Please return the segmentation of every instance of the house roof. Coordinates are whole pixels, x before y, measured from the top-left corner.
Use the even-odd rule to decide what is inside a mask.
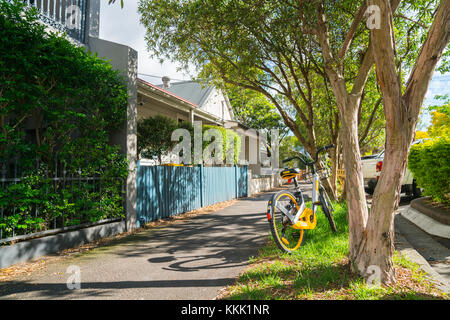
[[[164,93],[172,97],[182,101],[185,103],[189,104],[196,108],[198,108],[198,104],[197,104],[190,100],[176,94],[167,90],[168,89],[163,89],[162,86],[160,86],[154,85],[140,78],[138,78],[138,82],[139,82],[153,89],[162,93]]]
[[[212,86],[205,86],[198,82],[194,81],[184,81],[180,82],[171,83],[170,88],[166,88],[162,89],[191,102],[195,104],[200,107],[204,104],[211,93],[215,88]],[[157,86],[160,88],[163,88],[162,84]]]
[[[164,102],[169,104],[173,107],[184,111],[195,110],[195,115],[201,118],[209,121],[214,123],[221,124],[222,120],[216,116],[204,110],[200,109],[198,105],[182,97],[178,96],[173,93],[166,90],[150,83],[138,77],[138,91],[145,95],[151,92],[153,98],[159,97],[156,99]]]

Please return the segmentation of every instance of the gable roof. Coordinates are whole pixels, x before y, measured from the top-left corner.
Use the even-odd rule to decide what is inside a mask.
[[[198,82],[194,81],[183,81],[181,82],[177,82],[171,83],[170,88],[164,88],[164,90],[193,103],[200,107],[204,104],[211,93],[215,88],[212,86],[205,86]],[[163,84],[157,85],[159,88],[163,88]]]
[[[197,108],[198,108],[199,105],[195,103],[190,100],[176,94],[166,89],[163,89],[162,86],[156,85],[154,85],[140,78],[138,78],[138,83],[140,83],[144,84],[148,87],[159,92],[164,93],[170,96],[183,102],[191,105]]]

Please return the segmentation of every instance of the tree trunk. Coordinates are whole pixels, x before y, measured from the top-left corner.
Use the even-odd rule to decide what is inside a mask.
[[[374,0],[370,2],[380,8],[381,23],[384,27],[380,29],[375,29],[371,31],[378,80],[381,89],[386,120],[386,149],[383,164],[383,168],[373,196],[373,204],[365,232],[355,262],[356,266],[360,273],[367,276],[371,265],[379,269],[379,282],[388,283],[395,282],[395,272],[393,264],[394,238],[394,214],[397,209],[400,197],[401,183],[407,163],[407,159],[411,143],[413,139],[419,113],[430,81],[436,65],[450,39],[450,31],[447,27],[450,15],[450,1],[445,0],[440,3],[430,30],[408,81],[404,96],[402,96],[402,84],[396,73],[392,13],[388,2],[380,0]]]
[[[329,153],[331,160],[332,165],[331,172],[331,178],[330,182],[332,191],[333,193],[333,197],[338,200],[337,180],[338,164],[339,146],[337,142],[334,142],[335,148],[331,149]]]
[[[370,266],[376,266],[379,270],[379,281],[385,283],[391,283],[395,282],[395,271],[392,260],[394,251],[394,213],[398,208],[401,190],[401,183],[407,163],[407,159],[410,145],[413,140],[415,126],[406,125],[402,127],[392,128],[387,127],[387,141],[383,163],[382,174],[377,184],[373,199],[373,203],[364,235],[355,263],[360,273],[367,276],[367,271]]]
[[[358,99],[348,95],[347,98],[341,101],[342,105],[340,107],[342,144],[343,159],[346,176],[345,184],[352,187],[346,189],[346,199],[348,207],[349,239],[349,249],[350,261],[353,263],[357,257],[360,245],[366,225],[368,217],[367,203],[366,202],[360,156],[358,134]]]
[[[336,201],[336,197],[334,195],[329,178],[321,180],[322,184],[330,198],[331,201]],[[305,145],[305,149],[309,154],[312,158],[315,157],[317,151],[317,147],[315,146],[315,142],[309,145]],[[321,162],[323,161],[318,161],[316,164],[316,168],[320,170],[321,169],[325,168],[325,165]],[[311,159],[314,160],[316,159]]]

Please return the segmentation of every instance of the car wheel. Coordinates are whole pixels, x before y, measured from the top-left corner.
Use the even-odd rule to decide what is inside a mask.
[[[421,190],[417,185],[415,180],[413,180],[412,188],[413,190],[413,196],[416,197],[420,197],[422,195],[422,191]]]

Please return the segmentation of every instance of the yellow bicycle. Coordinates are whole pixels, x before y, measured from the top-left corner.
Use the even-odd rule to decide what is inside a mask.
[[[300,172],[299,168],[284,169],[280,174],[283,179],[289,180],[293,180],[295,187],[293,191],[287,190],[280,191],[272,196],[268,204],[267,218],[270,225],[270,229],[275,242],[280,249],[286,252],[290,253],[296,250],[302,245],[304,230],[310,230],[316,228],[316,211],[319,204],[327,218],[333,232],[338,232],[333,217],[333,213],[334,209],[325,190],[321,184],[320,179],[325,177],[320,172],[316,170],[315,165],[318,159],[319,153],[326,150],[334,147],[334,145],[330,145],[319,148],[316,154],[315,161],[306,162],[303,158],[297,156],[283,160],[283,163],[298,159],[311,169],[311,180],[313,184],[311,208],[306,207],[302,192],[297,181],[297,176]]]

